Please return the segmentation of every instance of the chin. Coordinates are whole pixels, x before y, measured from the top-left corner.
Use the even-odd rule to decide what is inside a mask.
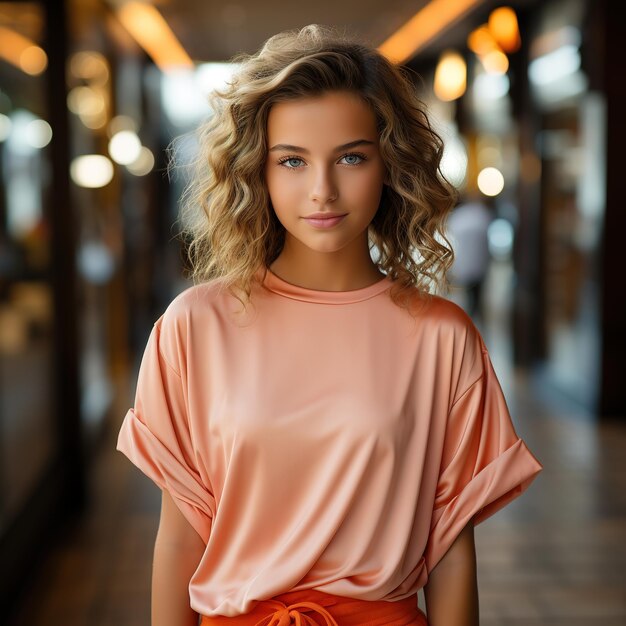
[[[324,242],[317,241],[313,241],[309,239],[301,239],[300,243],[313,250],[322,252],[329,251],[327,252],[334,251],[342,247],[342,245],[335,242],[328,241]]]

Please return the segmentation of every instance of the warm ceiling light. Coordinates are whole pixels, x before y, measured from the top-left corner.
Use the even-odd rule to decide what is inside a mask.
[[[476,54],[480,56],[488,53],[499,48],[498,43],[497,43],[487,25],[482,25],[470,33],[467,40],[467,44],[470,50],[471,50]]]
[[[515,11],[509,7],[499,7],[491,12],[488,21],[489,30],[502,49],[506,52],[513,52],[519,49],[521,41],[517,19]]]
[[[124,5],[118,10],[117,14],[122,24],[162,71],[166,71],[176,68],[194,68],[193,62],[161,14],[154,6],[137,2],[131,2]]]
[[[472,9],[484,2],[484,0],[432,0],[378,47],[379,51],[394,63],[403,63],[409,59],[445,29],[449,27]]]
[[[482,64],[485,69],[485,71],[491,74],[502,74],[506,73],[509,67],[509,61],[507,56],[502,52],[498,50],[493,50],[479,57]]]
[[[97,84],[104,85],[109,79],[109,68],[107,60],[101,53],[88,50],[84,50],[73,54],[70,60],[70,71],[73,76],[78,79],[87,81],[92,84]]]
[[[435,71],[434,86],[435,95],[441,100],[448,101],[456,99],[462,96],[466,90],[467,70],[465,61],[459,53],[452,51],[447,51],[442,54]]]
[[[105,108],[105,103],[104,99],[100,93],[90,87],[80,86],[72,89],[69,93],[67,99],[67,106],[72,112],[78,115],[92,116],[97,115],[103,112]]]
[[[0,26],[0,58],[2,58],[24,72],[31,75],[39,75],[46,69],[47,63],[47,56],[44,50],[38,46],[31,40],[17,32],[5,27]]]
[[[35,76],[41,74],[46,69],[48,62],[47,55],[43,49],[36,45],[31,45],[24,50],[20,55],[20,68],[26,73]]]
[[[74,113],[79,116],[80,120],[87,128],[94,129],[100,128],[105,125],[107,118],[107,93],[100,87],[96,86],[92,87],[82,86],[78,86],[73,88],[69,93],[67,99],[67,107]]]

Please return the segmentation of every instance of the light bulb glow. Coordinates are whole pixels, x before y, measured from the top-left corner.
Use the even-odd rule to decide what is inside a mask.
[[[52,138],[52,127],[44,120],[36,119],[30,122],[29,122],[25,129],[25,138],[29,145],[35,148],[40,149],[49,144]]]
[[[494,74],[505,74],[509,67],[509,61],[507,56],[502,52],[498,50],[493,50],[481,56],[480,55],[480,60],[487,73]]]
[[[72,55],[70,62],[70,71],[73,76],[79,79],[87,81],[92,84],[104,85],[109,79],[109,68],[107,60],[102,54],[92,51],[80,51]]]
[[[19,62],[21,69],[26,73],[30,75],[36,76],[44,72],[48,64],[48,59],[44,50],[40,47],[36,45],[30,45],[20,54]]]
[[[140,154],[141,150],[141,143],[137,135],[132,131],[128,130],[124,130],[116,133],[109,142],[108,148],[111,158],[117,163],[123,165],[127,165],[136,161]]]
[[[465,61],[459,53],[452,51],[447,51],[442,54],[435,72],[434,87],[435,94],[441,101],[450,101],[458,98],[462,96],[466,89],[467,75],[467,69]]]
[[[480,56],[492,51],[500,48],[486,24],[482,25],[471,32],[467,39],[467,45],[474,53]]]
[[[480,171],[478,175],[477,184],[480,191],[484,194],[491,197],[496,196],[504,189],[504,178],[501,172],[496,167],[487,167]]]
[[[532,83],[536,85],[546,85],[566,76],[576,73],[581,65],[581,57],[577,45],[564,45],[531,61],[528,67],[528,76]]]
[[[517,18],[515,11],[510,7],[503,6],[495,9],[491,13],[488,20],[489,31],[500,46],[506,52],[513,52],[519,49],[521,42]]]
[[[194,68],[194,63],[158,9],[154,6],[140,2],[123,2],[117,11],[117,15],[122,24],[131,35],[153,60],[160,69],[165,72],[175,68],[186,68],[190,70]]]
[[[112,163],[106,156],[93,154],[91,155],[84,155],[73,159],[70,165],[70,175],[74,183],[81,187],[90,188],[98,188],[106,186],[112,180],[114,172],[114,168]]]
[[[105,107],[105,103],[103,98],[100,93],[89,87],[83,86],[72,88],[68,95],[67,104],[69,109],[74,113],[83,116],[94,116],[103,112]]]
[[[509,91],[510,86],[510,82],[506,74],[480,74],[474,78],[473,91],[474,96],[478,101],[495,100],[506,96]]]
[[[138,158],[133,162],[127,165],[127,168],[129,172],[136,176],[143,176],[149,173],[154,168],[155,160],[153,153],[146,147],[142,145]]]

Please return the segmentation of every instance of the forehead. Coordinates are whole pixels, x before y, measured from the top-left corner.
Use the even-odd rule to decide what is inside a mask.
[[[363,138],[377,140],[376,117],[371,107],[356,94],[348,92],[329,92],[318,96],[305,97],[274,104],[271,108],[268,116],[267,127],[268,143],[287,142],[299,145],[324,143],[327,139],[331,141],[333,146],[342,143],[342,138],[347,141]]]

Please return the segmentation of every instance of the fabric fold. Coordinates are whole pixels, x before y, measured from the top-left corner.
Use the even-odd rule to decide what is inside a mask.
[[[453,403],[448,415],[440,469],[425,555],[426,566],[429,573],[444,556],[464,527],[472,520],[474,526],[485,520],[523,493],[541,470],[542,466],[517,434],[503,393],[482,338],[475,333],[475,357],[465,364],[465,371],[480,372],[477,379],[460,391]]]
[[[162,489],[168,491],[181,511],[207,545],[215,510],[214,499],[197,477],[158,439],[138,417],[133,409],[129,409],[126,415],[119,434],[117,449],[125,454],[133,464]]]
[[[185,517],[207,545],[216,509],[214,496],[200,471],[196,448],[193,439],[187,400],[185,358],[176,348],[179,344],[176,325],[170,322],[162,329],[165,319],[163,315],[153,326],[141,361],[136,388],[134,407],[127,411],[119,433],[116,449],[123,453],[147,476],[163,490],[167,490]]]
[[[435,510],[433,514],[427,549],[425,553],[426,566],[429,573],[443,557],[467,523],[473,518],[474,526],[484,521],[524,492],[542,469],[542,466],[526,446],[523,440],[519,439],[510,448],[476,475],[465,487],[462,491],[447,504]]]

